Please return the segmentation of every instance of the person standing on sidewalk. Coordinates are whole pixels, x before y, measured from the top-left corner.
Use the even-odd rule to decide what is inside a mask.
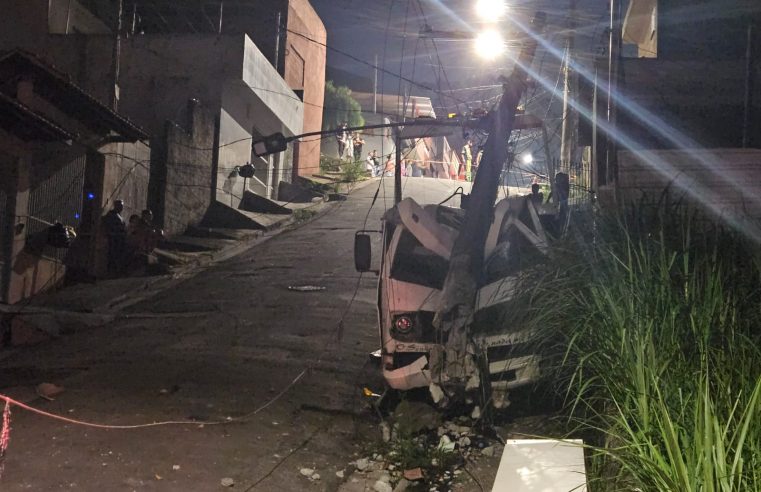
[[[472,141],[469,137],[463,147],[462,146],[461,155],[462,159],[465,170],[465,178],[469,183],[472,179],[471,170],[472,172]]]
[[[362,158],[362,152],[365,142],[362,138],[361,134],[358,131],[355,135],[353,143],[354,147],[354,162],[359,163]]]
[[[113,208],[103,217],[102,223],[107,239],[108,244],[107,257],[107,267],[109,276],[114,277],[121,272],[126,251],[126,245],[127,231],[125,222],[121,215],[124,209],[124,203],[120,198],[114,201]]]
[[[348,126],[347,123],[342,123],[336,130],[336,138],[338,149],[338,155],[339,159],[343,158],[346,146],[348,136],[346,130]]]
[[[374,150],[369,153],[367,157],[365,166],[367,171],[369,172],[371,177],[376,177],[378,174],[378,165],[377,152],[378,151]]]

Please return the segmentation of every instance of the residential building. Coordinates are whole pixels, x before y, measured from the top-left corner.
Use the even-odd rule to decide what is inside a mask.
[[[752,0],[730,0],[720,3],[677,0],[630,0],[624,15],[618,88],[615,94],[614,154],[610,160],[611,167],[606,170],[605,123],[606,95],[602,81],[607,75],[607,59],[599,65],[597,97],[581,96],[588,101],[597,100],[597,140],[595,172],[598,189],[605,198],[610,193],[623,200],[657,199],[667,189],[674,198],[681,197],[719,216],[761,216],[761,172],[761,72],[761,63],[757,53],[761,45],[761,4]]]
[[[215,3],[173,2],[162,0],[126,3],[120,16],[112,3],[97,0],[45,1],[0,0],[6,14],[0,21],[4,35],[0,47],[23,47],[53,61],[98,99],[112,105],[148,130],[158,152],[152,159],[154,172],[150,205],[159,211],[157,218],[172,234],[202,220],[209,206],[223,204],[234,209],[245,208],[244,191],[250,191],[268,199],[277,199],[279,182],[291,180],[294,174],[311,174],[319,165],[319,140],[293,144],[286,153],[263,159],[251,154],[252,141],[277,131],[289,136],[320,128],[324,87],[325,29],[307,0],[294,0],[277,3],[250,1],[220,1]],[[238,179],[237,169],[250,161],[258,169],[252,180]],[[213,124],[211,144],[198,145],[191,136],[208,136],[209,130],[197,126]],[[177,199],[183,187],[194,195],[183,203]],[[171,133],[180,127],[185,131],[184,145]],[[200,187],[199,175],[209,178],[205,197]],[[165,149],[167,140],[171,140],[180,148]],[[210,120],[197,114],[200,109],[212,115]],[[181,179],[167,188],[170,176]],[[166,156],[180,157],[183,162],[175,162]],[[272,16],[280,11],[280,23]]]
[[[29,53],[16,51],[0,55],[0,301],[12,304],[57,285],[69,268],[89,276],[103,274],[107,254],[104,233],[100,227],[100,219],[117,198],[125,203],[124,217],[141,211],[146,206],[148,177],[150,170],[150,149],[143,142],[148,136],[142,129],[98,101],[70,81],[67,76]],[[79,237],[65,247],[51,240],[55,223],[75,228]]]

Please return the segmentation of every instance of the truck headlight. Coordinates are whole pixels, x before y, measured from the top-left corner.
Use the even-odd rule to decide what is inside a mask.
[[[410,333],[414,329],[414,324],[412,318],[406,315],[397,316],[394,321],[394,329],[397,334],[405,335]]]

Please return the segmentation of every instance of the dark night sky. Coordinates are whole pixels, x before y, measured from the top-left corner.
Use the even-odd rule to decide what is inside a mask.
[[[435,50],[430,41],[418,40],[417,34],[426,22],[435,30],[477,30],[482,27],[471,10],[475,0],[361,0],[310,0],[328,29],[328,45],[371,63],[377,53],[380,66],[393,73],[403,72],[406,77],[446,92],[454,88],[453,97],[439,98],[420,88],[412,88],[413,95],[432,95],[435,104],[453,105],[458,100],[466,100],[479,107],[479,100],[491,97],[500,89],[462,90],[464,88],[494,85],[499,74],[509,72],[509,57],[498,62],[484,63],[473,54],[471,41],[437,40],[436,47],[449,83],[438,75],[438,63]],[[568,19],[567,0],[509,0],[510,12],[524,22],[540,9],[548,14],[547,38],[553,45],[563,46],[563,36],[558,34]],[[607,23],[607,0],[580,0],[577,16],[580,32],[579,52],[590,53],[596,50]],[[330,50],[328,50],[328,65],[372,79],[373,69]],[[541,75],[554,85],[558,76],[559,66],[557,58],[540,49],[537,53],[535,67],[542,66]],[[379,75],[386,93],[399,93],[399,79],[393,75]],[[505,21],[501,24],[508,30],[509,22]],[[425,16],[421,15],[420,5]]]

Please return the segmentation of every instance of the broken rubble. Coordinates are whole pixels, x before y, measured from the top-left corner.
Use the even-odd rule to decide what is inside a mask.
[[[495,454],[495,447],[493,446],[487,446],[481,450],[482,455],[489,457],[493,457]]]
[[[315,470],[310,468],[301,468],[300,471],[301,475],[305,476],[306,477],[311,477],[315,472]]]
[[[224,477],[226,478],[222,478],[220,482],[221,486],[226,487],[233,487],[235,484],[235,480],[229,477]]]
[[[356,459],[355,464],[356,468],[360,471],[365,471],[369,466],[369,460],[366,458],[362,458],[357,460]]]
[[[405,479],[411,481],[415,481],[423,479],[422,468],[416,468],[405,470],[403,474]]]
[[[394,415],[395,427],[401,435],[413,435],[425,430],[431,430],[435,429],[440,425],[442,417],[440,413],[433,407],[425,403],[408,400],[404,400],[395,408]]]
[[[406,492],[410,484],[410,482],[403,478],[397,483],[396,487],[393,490],[393,492]]]
[[[389,483],[379,480],[378,479],[373,486],[373,490],[376,492],[393,492],[393,489]]]
[[[383,442],[389,442],[391,439],[391,429],[387,422],[382,422],[381,425],[382,436]]]

